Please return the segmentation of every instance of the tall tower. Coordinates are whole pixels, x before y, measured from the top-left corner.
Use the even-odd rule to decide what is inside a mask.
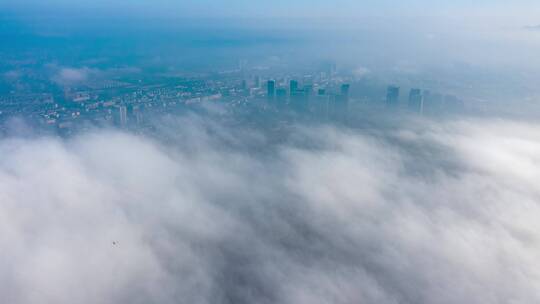
[[[278,107],[279,108],[283,108],[286,106],[287,102],[287,92],[286,88],[279,88],[275,91],[276,103]]]
[[[340,90],[341,95],[347,99],[348,99],[349,96],[350,86],[349,84],[342,84]]]
[[[422,113],[423,111],[423,97],[420,89],[411,89],[409,94],[408,105],[409,110],[410,110],[417,113]]]
[[[120,105],[118,109],[118,124],[122,127],[126,126],[127,122],[127,115],[128,109],[127,111],[127,106],[123,105]]]
[[[389,86],[387,89],[386,101],[386,105],[390,107],[398,107],[399,105],[399,92],[400,88],[396,86]]]
[[[275,80],[268,80],[267,85],[267,96],[269,100],[273,100],[275,97],[276,90],[275,85],[276,84]]]
[[[290,80],[290,92],[289,92],[291,96],[294,96],[295,94],[298,90],[298,81],[294,80]]]

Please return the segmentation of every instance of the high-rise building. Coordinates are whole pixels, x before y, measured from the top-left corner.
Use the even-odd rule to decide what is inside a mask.
[[[435,92],[431,92],[427,90],[423,92],[423,112],[424,114],[428,114],[430,115],[440,113],[442,109],[443,100],[443,96],[439,93]]]
[[[350,84],[342,84],[340,88],[341,99],[345,102],[347,103],[349,99]]]
[[[340,89],[341,95],[346,96],[348,97],[349,95],[350,85],[348,84],[342,84]]]
[[[342,95],[340,94],[334,96],[334,100],[333,105],[334,109],[333,110],[335,117],[335,118],[339,118],[339,119],[345,116],[348,109],[348,100],[346,95]]]
[[[144,105],[140,105],[136,107],[135,107],[133,112],[134,116],[134,120],[136,124],[141,124],[143,121],[143,115]]]
[[[276,99],[277,103],[279,107],[283,107],[286,105],[287,99],[287,90],[284,88],[279,88],[275,91]]]
[[[316,96],[314,104],[314,110],[321,120],[325,120],[329,119],[330,101],[330,96],[326,94],[324,89],[319,89],[318,95]]]
[[[131,104],[127,105],[127,123],[131,125],[141,124],[142,120],[142,111],[143,105],[138,105]]]
[[[423,97],[420,89],[411,89],[409,93],[408,106],[409,109],[414,112],[419,113],[423,113]]]
[[[329,70],[329,78],[332,79],[333,79],[337,72],[337,67],[336,63],[330,63]]]
[[[309,103],[312,97],[314,90],[314,88],[312,84],[307,84],[309,85],[304,85],[304,86],[303,90],[307,101]]]
[[[386,105],[390,107],[395,107],[399,106],[399,94],[400,88],[396,86],[389,86],[387,89],[386,101]]]
[[[306,91],[302,90],[296,90],[295,92],[291,92],[290,103],[291,103],[291,107],[296,111],[304,113],[308,108],[308,99],[309,97]]]
[[[255,76],[254,80],[254,84],[255,88],[260,88],[261,84],[261,80],[260,76]]]
[[[124,126],[126,126],[127,122],[127,108],[125,105],[121,105],[118,109],[118,124],[123,127]]]
[[[346,120],[349,103],[349,94],[350,84],[341,84],[339,93],[334,95],[331,101],[330,106],[331,106],[329,110],[330,118],[335,120],[342,121]]]
[[[267,85],[267,96],[269,100],[273,100],[276,94],[276,90],[275,85],[276,84],[275,80],[268,80]]]
[[[296,95],[295,94],[298,90],[298,81],[294,80],[290,80],[290,95],[292,96]]]

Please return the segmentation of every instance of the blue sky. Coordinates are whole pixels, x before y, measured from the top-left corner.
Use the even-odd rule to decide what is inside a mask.
[[[83,12],[97,12],[109,14],[131,14],[151,16],[192,17],[249,17],[253,16],[274,17],[316,17],[349,18],[368,15],[376,16],[393,15],[425,15],[448,16],[462,15],[473,16],[490,16],[495,15],[526,19],[536,16],[540,16],[540,1],[528,0],[514,0],[510,1],[496,0],[478,0],[474,1],[456,0],[452,1],[444,0],[406,0],[402,1],[386,0],[303,0],[290,1],[284,0],[260,1],[236,0],[185,0],[181,1],[167,0],[91,0],[21,0],[17,1],[7,0],[0,0],[0,8],[14,10],[20,12],[35,12],[44,11],[53,12],[68,11],[72,13]]]
[[[413,31],[435,30],[450,31],[477,31],[508,29],[518,29],[528,26],[540,25],[540,0],[415,0],[267,0],[263,1],[237,0],[39,0],[0,0],[0,17],[21,18],[23,24],[37,28],[59,25],[67,29],[91,24],[133,26],[133,25],[147,27],[152,24],[147,20],[157,21],[161,26],[174,27],[191,26],[213,28],[231,27],[240,28],[270,28],[274,29],[303,28],[317,29],[326,28],[367,28],[381,30],[385,28]]]

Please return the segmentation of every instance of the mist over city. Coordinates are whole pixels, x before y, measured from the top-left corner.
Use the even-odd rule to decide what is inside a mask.
[[[540,303],[540,56],[540,4],[533,1],[349,1],[200,1],[140,0],[134,1],[0,0],[0,302],[12,304],[55,303],[202,303],[364,303],[369,304]]]

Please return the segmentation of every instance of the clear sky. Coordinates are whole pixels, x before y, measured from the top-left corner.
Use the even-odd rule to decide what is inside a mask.
[[[123,0],[0,0],[0,18],[22,19],[12,23],[43,35],[59,35],[80,29],[89,33],[111,33],[120,28],[139,35],[141,30],[156,29],[176,30],[211,29],[283,30],[274,36],[285,38],[295,30],[303,30],[296,33],[295,42],[306,37],[306,32],[315,33],[320,44],[314,49],[319,50],[333,46],[332,54],[352,48],[346,55],[341,54],[339,58],[358,57],[358,51],[350,46],[372,47],[375,51],[368,58],[374,58],[382,53],[385,58],[397,58],[409,53],[412,58],[438,62],[446,55],[447,61],[460,61],[491,64],[517,64],[530,66],[533,60],[539,65],[536,54],[540,44],[540,31],[532,29],[540,24],[540,0],[402,0],[271,0],[266,1],[240,0]],[[8,21],[2,24],[0,19],[0,30],[9,31]],[[339,36],[345,36],[348,40],[331,40]],[[221,40],[230,38],[228,32]],[[206,36],[215,32],[205,32]],[[526,63],[522,58],[530,58]]]
[[[398,15],[419,16],[503,16],[530,21],[534,16],[540,16],[540,2],[533,0],[514,0],[510,1],[498,0],[456,0],[452,1],[442,0],[406,0],[402,1],[386,0],[299,0],[293,1],[283,0],[261,1],[239,0],[185,0],[181,1],[167,0],[80,0],[76,1],[68,0],[0,0],[0,7],[21,12],[39,12],[70,11],[74,13],[89,12],[97,12],[109,14],[132,14],[150,17],[160,17],[164,16],[175,17],[289,17],[293,18],[308,17],[351,18],[368,15],[373,16]]]

